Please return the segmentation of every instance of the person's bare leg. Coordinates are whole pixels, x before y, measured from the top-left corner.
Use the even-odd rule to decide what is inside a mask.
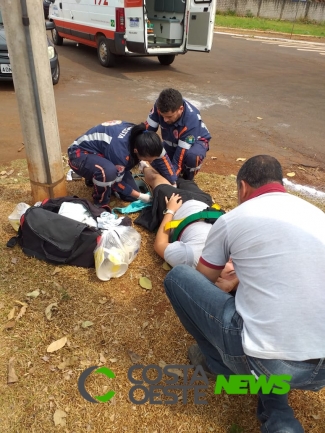
[[[164,184],[171,185],[169,181],[158,173],[155,169],[150,166],[151,167],[144,167],[143,170],[144,175],[145,179],[145,182],[153,189],[157,186],[161,184]]]

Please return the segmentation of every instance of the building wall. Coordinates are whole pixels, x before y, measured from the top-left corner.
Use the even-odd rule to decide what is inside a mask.
[[[325,23],[325,3],[319,3],[304,1],[295,2],[291,0],[217,0],[217,10],[221,12],[227,12],[228,10],[235,11],[237,15],[245,16],[247,14],[263,18],[280,19],[292,21],[302,19],[313,20],[320,23]]]

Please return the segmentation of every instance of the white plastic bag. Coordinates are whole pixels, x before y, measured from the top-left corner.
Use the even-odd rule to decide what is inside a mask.
[[[129,265],[134,259],[139,251],[141,240],[141,236],[133,227],[118,226],[103,232],[101,239],[94,252],[96,275],[100,280],[105,281],[122,276],[127,270]]]
[[[133,227],[120,225],[114,229],[118,235],[123,246],[126,250],[128,254],[128,264],[132,263],[139,251],[141,243],[141,235]]]
[[[28,204],[24,203],[18,203],[15,208],[13,212],[8,216],[8,219],[14,230],[18,231],[20,224],[20,219],[21,217],[26,211],[30,206]]]

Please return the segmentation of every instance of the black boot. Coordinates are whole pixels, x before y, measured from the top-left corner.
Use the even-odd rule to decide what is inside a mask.
[[[85,185],[88,187],[93,187],[94,185],[92,179],[85,179]]]

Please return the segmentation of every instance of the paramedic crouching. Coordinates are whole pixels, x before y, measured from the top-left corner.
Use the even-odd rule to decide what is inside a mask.
[[[209,373],[228,376],[236,374],[253,375],[256,379],[261,375],[291,375],[290,389],[318,391],[325,387],[325,289],[325,215],[320,209],[297,197],[287,193],[283,187],[281,166],[275,158],[265,155],[259,155],[251,158],[242,165],[237,177],[238,198],[239,206],[218,219],[211,229],[196,270],[184,265],[177,266],[170,271],[164,282],[167,295],[182,324],[198,343],[190,347],[188,354],[192,365],[202,364]],[[300,433],[305,431],[288,404],[288,394],[263,394],[259,392],[257,414],[263,433]],[[231,254],[239,283],[235,298],[219,289],[214,284]]]
[[[150,202],[151,196],[140,192],[130,170],[136,166],[142,158],[150,162],[160,157],[165,153],[160,137],[154,132],[147,131],[144,124],[135,125],[129,122],[116,120],[102,123],[92,128],[75,140],[68,150],[69,165],[76,173],[85,178],[86,186],[94,186],[93,197],[95,205],[102,206],[108,205],[112,192],[117,196],[126,201],[134,201],[139,199],[144,202]]]
[[[174,89],[169,88],[162,91],[149,114],[146,122],[149,131],[156,131],[160,125],[164,147],[167,153],[164,158],[156,159],[151,165],[169,181],[173,184],[174,182],[170,175],[173,172],[177,177],[181,175],[184,179],[193,180],[196,173],[200,170],[202,162],[209,148],[210,134],[207,128],[201,118],[199,110],[183,98],[180,92]]]

